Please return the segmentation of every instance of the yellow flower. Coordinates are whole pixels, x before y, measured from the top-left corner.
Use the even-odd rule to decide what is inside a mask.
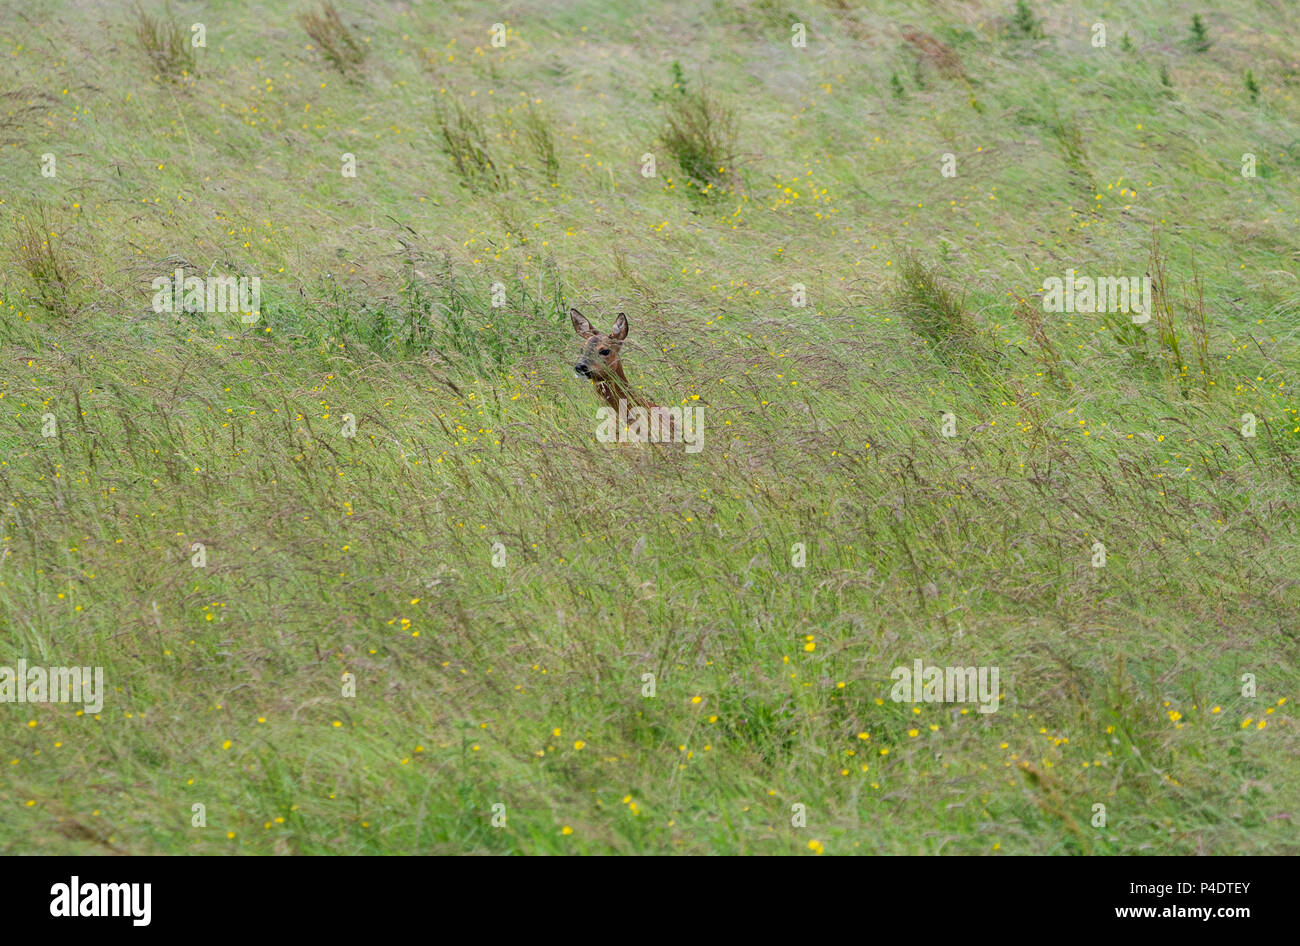
[[[562,835],[569,835],[573,833],[573,829],[569,826],[565,825],[561,831]]]
[[[581,750],[585,747],[586,743],[581,740],[577,740],[574,744],[574,750]]]
[[[821,855],[824,851],[824,845],[819,841],[814,839],[808,842],[808,848],[818,855]]]

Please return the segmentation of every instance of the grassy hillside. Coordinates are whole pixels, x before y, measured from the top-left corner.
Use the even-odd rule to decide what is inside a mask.
[[[1223,0],[1193,19],[1179,1],[1079,2],[770,0],[664,3],[339,3],[337,20],[311,0],[189,3],[36,0],[0,9],[0,664],[102,666],[108,694],[98,715],[70,703],[0,705],[0,851],[54,853],[799,853],[1097,854],[1298,853],[1300,574],[1300,10],[1286,0]],[[703,450],[598,443],[593,385],[574,375],[573,306],[606,333],[622,311],[632,326],[621,357],[636,392],[658,403],[704,408]],[[1043,311],[1044,279],[1153,274],[1156,317]],[[891,700],[892,670],[915,663],[999,668],[1000,708]],[[183,275],[259,277],[260,314],[154,311],[154,280]]]

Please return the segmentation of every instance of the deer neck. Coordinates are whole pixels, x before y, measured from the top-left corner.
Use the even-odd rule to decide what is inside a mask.
[[[615,377],[611,380],[593,382],[596,393],[604,402],[614,410],[618,412],[620,399],[631,405],[640,406],[647,409],[653,406],[645,398],[633,393],[620,362],[615,368],[613,373]]]

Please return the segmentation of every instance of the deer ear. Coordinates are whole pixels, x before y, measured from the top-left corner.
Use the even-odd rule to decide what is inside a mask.
[[[620,313],[615,322],[612,330],[609,336],[612,340],[621,341],[625,339],[629,328],[627,319],[625,315]]]
[[[588,320],[575,308],[571,308],[570,313],[572,324],[576,333],[583,338],[589,338],[596,334]]]

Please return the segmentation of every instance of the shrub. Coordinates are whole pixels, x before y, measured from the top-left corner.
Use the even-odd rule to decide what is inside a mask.
[[[1010,31],[1013,36],[1026,39],[1040,39],[1046,37],[1041,22],[1031,9],[1027,0],[1017,0],[1014,12],[1010,21]]]

